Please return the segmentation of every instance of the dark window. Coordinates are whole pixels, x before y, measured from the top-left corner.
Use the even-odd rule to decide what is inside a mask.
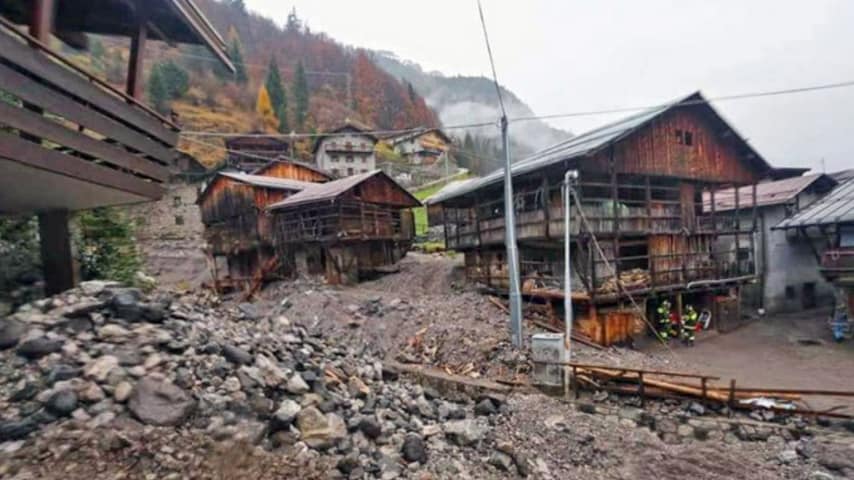
[[[175,225],[184,225],[184,218],[181,216],[175,216]]]
[[[682,145],[689,146],[693,146],[694,142],[693,132],[689,131],[684,131],[678,128],[675,132],[676,143]]]
[[[348,176],[352,176],[354,173],[354,169],[352,168],[347,168],[347,174]]]
[[[333,176],[337,176],[336,177],[340,175],[340,170],[336,168],[333,168],[332,171]]]
[[[693,144],[693,133],[689,131],[685,131],[684,134],[684,141],[686,146],[692,146]]]
[[[353,163],[354,161],[354,157],[351,155],[347,155],[346,158],[346,162],[349,163]]]
[[[675,133],[676,138],[676,142],[679,144],[683,144],[684,142],[683,131],[678,129],[677,129]]]
[[[796,290],[794,286],[790,285],[785,287],[785,295],[786,299],[795,299],[796,297]]]
[[[180,196],[177,196],[173,197],[173,206],[176,207],[180,207],[182,204],[182,199]]]

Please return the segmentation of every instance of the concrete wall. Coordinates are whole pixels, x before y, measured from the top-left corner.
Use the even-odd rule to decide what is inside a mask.
[[[807,240],[792,232],[771,230],[789,214],[785,204],[759,208],[759,224],[755,239],[757,269],[762,276],[762,282],[744,287],[742,298],[745,306],[749,308],[757,308],[762,304],[768,313],[792,312],[804,309],[806,292],[810,288],[808,284],[813,284],[817,306],[832,306],[833,288],[820,274],[818,262]],[[716,242],[715,251],[729,250],[733,248],[734,239],[729,238]],[[752,218],[749,210],[742,214],[742,228],[747,229],[751,228]],[[740,238],[740,248],[749,248],[750,244],[749,234]],[[799,200],[802,208],[812,201],[811,195],[804,194]]]
[[[367,136],[354,133],[345,135],[338,135],[322,139],[316,153],[316,163],[320,169],[330,172],[339,177],[343,177],[376,170],[376,157],[374,152],[375,140]],[[353,146],[352,150],[347,150],[344,146],[349,143]]]

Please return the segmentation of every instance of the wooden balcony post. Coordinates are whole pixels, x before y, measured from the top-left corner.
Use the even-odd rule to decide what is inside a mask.
[[[69,224],[70,217],[68,211],[54,211],[38,214],[41,254],[45,283],[45,294],[52,295],[63,292],[74,287],[77,280],[72,251]]]
[[[34,0],[32,3],[32,17],[29,29],[31,35],[43,43],[48,43],[53,28],[55,15],[55,4],[54,0]]]
[[[136,2],[137,12],[137,28],[131,38],[131,43],[127,78],[126,93],[138,100],[142,100],[144,82],[143,77],[144,61],[144,51],[148,36],[147,28],[148,18],[147,9],[142,2]]]

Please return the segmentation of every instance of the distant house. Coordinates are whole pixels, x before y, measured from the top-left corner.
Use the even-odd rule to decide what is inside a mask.
[[[754,201],[752,187],[740,187],[737,206],[735,192],[732,188],[715,192],[715,213],[720,214],[730,214],[738,208],[738,220],[742,230],[755,232],[752,238],[748,236],[739,237],[738,258],[755,258],[758,281],[755,285],[744,288],[742,296],[745,304],[764,309],[770,313],[807,309],[830,304],[833,297],[833,288],[819,273],[815,242],[811,239],[774,229],[784,219],[798,213],[832,190],[837,183],[830,175],[814,174],[756,184],[756,223],[754,231]],[[715,251],[735,251],[733,237],[726,237],[716,242]],[[711,206],[708,193],[704,199],[704,212],[711,213]],[[756,252],[750,252],[754,244]]]
[[[441,130],[436,128],[431,128],[405,134],[386,139],[393,149],[412,165],[430,165],[443,162],[447,159],[449,149],[452,142],[450,138]]]
[[[819,272],[838,289],[837,299],[840,304],[844,303],[847,307],[849,317],[854,311],[854,177],[847,171],[833,177],[847,179],[836,187],[831,193],[776,225],[773,229],[785,231],[789,234],[796,234],[811,241],[816,240],[819,246],[814,253],[819,262]]]
[[[316,165],[322,170],[330,172],[337,177],[345,177],[374,171],[376,167],[375,147],[378,140],[376,136],[366,132],[367,129],[348,122],[343,126],[328,132],[316,140],[313,152],[315,156]]]
[[[264,166],[270,161],[280,156],[286,156],[290,154],[290,143],[284,139],[260,136],[263,132],[256,131],[244,136],[233,137],[226,139],[225,143],[229,153],[226,163],[226,167],[248,173]]]

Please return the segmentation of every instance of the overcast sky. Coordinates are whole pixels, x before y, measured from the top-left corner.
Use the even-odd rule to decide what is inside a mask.
[[[854,0],[722,0],[706,1],[674,0],[529,0],[523,1],[483,0],[500,81],[541,115],[661,103],[701,89],[708,97],[780,89],[854,80]],[[486,75],[489,71],[475,0],[433,0],[426,2],[391,0],[246,0],[248,7],[283,24],[292,5],[314,31],[322,31],[344,44],[388,51],[445,74]],[[714,106],[775,166],[806,166],[821,170],[823,158],[828,171],[854,167],[854,87],[843,89],[760,99],[720,102]],[[615,118],[611,115],[552,121],[555,126],[579,133]]]

